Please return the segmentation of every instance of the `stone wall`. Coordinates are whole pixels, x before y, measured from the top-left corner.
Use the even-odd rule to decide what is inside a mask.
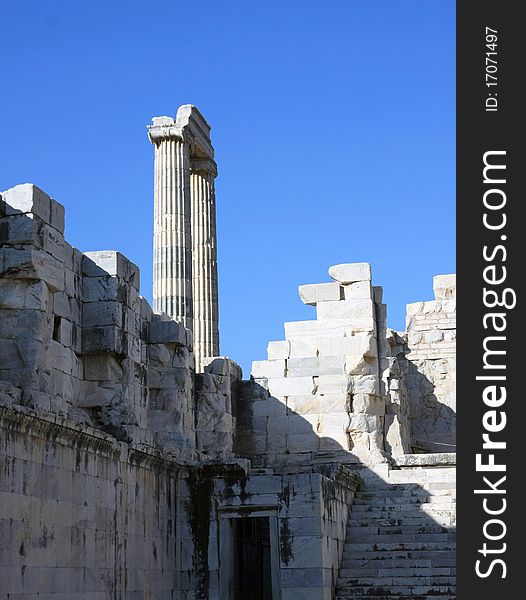
[[[156,454],[118,441],[112,436],[61,417],[46,417],[29,409],[0,408],[0,538],[2,547],[0,569],[0,599],[77,600],[138,599],[173,600],[178,586],[177,559],[180,553],[177,547],[177,522],[180,517],[177,505],[178,466]]]
[[[407,349],[403,363],[405,380],[410,397],[410,405],[413,450],[420,452],[450,452],[455,450],[456,434],[456,275],[442,275],[434,277],[433,284],[435,299],[431,301],[414,303],[407,305]]]
[[[246,473],[246,463],[232,459],[233,402],[242,370],[227,358],[212,358],[196,381],[191,332],[162,313],[154,313],[139,291],[139,270],[124,255],[113,251],[82,253],[64,241],[64,208],[37,187],[27,183],[2,193],[0,200],[0,422],[1,431],[0,472],[1,563],[0,598],[25,598],[103,600],[108,599],[144,600],[203,597],[185,586],[185,559],[196,565],[199,560],[199,537],[194,516],[200,501],[208,502],[211,494],[194,497],[189,505],[181,494],[181,479],[188,479],[187,490],[196,480],[195,472],[208,463],[233,462],[240,473]]]
[[[222,600],[232,597],[232,580],[230,571],[236,558],[232,552],[231,527],[235,519],[263,516],[270,519],[270,544],[275,553],[274,578],[281,600],[332,600],[345,539],[347,516],[361,478],[342,467],[328,466],[317,472],[278,473],[267,470],[255,470],[248,476],[232,471],[226,476],[212,469],[204,470],[196,477],[187,479],[182,483],[182,500],[188,506],[192,506],[190,525],[185,524],[183,534],[190,542],[182,555],[182,589],[185,593],[184,599],[205,598],[209,600]],[[192,550],[192,545],[198,546],[198,551]]]
[[[381,287],[372,286],[371,267],[366,263],[337,265],[328,270],[333,282],[299,287],[302,301],[316,308],[316,320],[285,323],[285,340],[269,342],[267,360],[254,362],[250,381],[243,381],[240,366],[224,356],[202,360],[203,372],[196,375],[191,332],[164,314],[154,312],[139,291],[139,269],[124,256],[114,251],[82,253],[64,241],[64,208],[31,183],[5,191],[0,199],[0,427],[2,431],[0,497],[1,540],[8,540],[0,564],[0,597],[36,599],[135,600],[227,598],[232,580],[234,519],[268,518],[273,580],[283,600],[332,599],[344,543],[349,513],[360,479],[352,470],[367,474],[412,450],[440,451],[454,440],[454,282],[449,275],[435,278],[436,301],[409,305],[408,332],[390,331]]]
[[[382,302],[382,289],[371,285],[371,268],[367,262],[333,266],[328,271],[335,282],[300,286],[299,293],[303,302],[316,307],[317,320],[285,323],[285,340],[269,342],[267,361],[254,361],[252,369],[252,384],[244,386],[243,401],[238,402],[238,421],[237,450],[258,462],[277,464],[311,463],[313,456],[328,453],[344,462],[363,462],[369,464],[386,461],[386,436],[389,436],[389,452],[402,453],[409,449],[408,398],[403,392],[397,354],[397,340],[386,334],[386,307]]]

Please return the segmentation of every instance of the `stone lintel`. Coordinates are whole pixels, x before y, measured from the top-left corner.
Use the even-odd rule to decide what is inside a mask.
[[[195,173],[201,172],[208,173],[212,174],[214,178],[217,177],[218,171],[216,162],[211,158],[192,158],[190,164],[190,172]]]

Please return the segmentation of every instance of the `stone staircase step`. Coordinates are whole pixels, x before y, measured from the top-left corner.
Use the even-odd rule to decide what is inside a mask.
[[[434,595],[426,596],[428,595],[368,595],[366,596],[368,600],[456,600],[456,595],[445,595],[441,594],[440,596]],[[353,593],[340,590],[335,597],[339,600],[355,600],[358,596],[354,595]]]
[[[378,508],[385,507],[403,509],[404,505],[432,504],[448,506],[453,509],[456,505],[455,499],[449,496],[430,496],[426,498],[419,498],[415,496],[407,496],[409,497],[389,498],[384,498],[378,499],[373,502],[363,498],[356,498],[353,504],[352,511],[372,509],[370,507]],[[366,507],[365,509],[359,509],[360,505]]]
[[[409,557],[409,553],[397,553],[389,554],[384,552],[382,553],[375,553],[379,556],[366,558],[358,558],[342,560],[340,567],[340,574],[349,569],[372,568],[378,569],[385,568],[402,568],[447,567],[456,568],[456,557],[454,552],[436,552],[436,554],[420,552],[417,557]]]
[[[432,566],[417,566],[403,567],[400,565],[395,565],[390,567],[380,566],[381,567],[370,565],[363,567],[357,567],[350,569],[340,569],[340,579],[354,579],[359,580],[364,579],[368,579],[372,577],[379,581],[384,578],[395,579],[393,578],[434,577],[447,577],[456,574],[456,567]]]
[[[445,526],[426,520],[421,520],[420,524],[404,526],[396,525],[384,525],[374,524],[363,525],[351,522],[347,527],[347,532],[349,536],[349,541],[352,543],[354,535],[371,534],[379,534],[404,535],[416,533],[448,533],[452,530]]]
[[[431,518],[436,525],[451,526],[454,515],[450,514],[444,515],[435,515],[424,517],[421,515],[415,516],[417,515],[401,517],[399,514],[391,517],[383,515],[378,516],[371,513],[364,517],[358,517],[352,526],[366,527],[373,526],[399,526],[403,527],[408,526],[416,526],[427,523]]]
[[[430,515],[434,516],[449,516],[456,511],[444,507],[444,505],[428,504],[420,504],[418,505],[412,505],[404,506],[398,509],[386,506],[378,507],[370,507],[370,510],[356,510],[354,506],[352,510],[352,518],[362,519],[363,518],[391,518],[395,515],[400,518],[411,518],[417,516],[425,518]]]
[[[421,600],[429,598],[436,600],[454,600],[456,587],[456,533],[454,527],[456,502],[455,469],[390,470],[390,481],[369,479],[355,497],[346,530],[346,539],[341,562],[335,600],[354,600],[364,598],[371,600]]]
[[[369,597],[377,595],[390,597],[399,595],[402,596],[407,596],[413,599],[417,596],[432,596],[437,600],[437,596],[442,600],[444,595],[450,596],[455,594],[455,587],[450,585],[403,585],[399,586],[393,585],[386,589],[379,586],[363,586],[341,587],[338,585],[336,594],[336,598],[340,599],[344,598]],[[342,597],[341,591],[350,595]]]
[[[429,542],[423,543],[422,540],[415,542],[404,542],[397,539],[396,541],[391,539],[391,541],[385,542],[379,542],[375,544],[365,543],[360,543],[346,544],[343,553],[343,557],[346,558],[351,554],[373,553],[385,552],[389,553],[396,552],[423,552],[449,551],[453,552],[457,549],[454,541],[440,542]]]
[[[366,543],[375,544],[383,542],[389,543],[394,541],[393,539],[395,536],[398,543],[431,542],[439,543],[438,542],[454,541],[456,538],[455,534],[447,533],[424,533],[402,534],[394,536],[391,534],[355,534],[353,537],[353,541],[357,543]]]

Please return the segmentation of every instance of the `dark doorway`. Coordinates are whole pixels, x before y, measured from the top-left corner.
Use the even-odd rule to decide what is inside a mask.
[[[234,593],[233,600],[272,600],[271,567],[270,536],[269,517],[242,517],[232,519],[233,533],[233,557]]]

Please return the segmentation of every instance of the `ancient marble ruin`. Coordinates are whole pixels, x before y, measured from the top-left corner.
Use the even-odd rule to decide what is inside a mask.
[[[154,308],[140,294],[140,269],[118,251],[81,252],[64,240],[65,207],[33,184],[20,184],[0,194],[0,600],[293,600],[455,598],[455,275],[439,275],[433,279],[434,300],[408,298],[406,331],[391,330],[380,286],[374,284],[370,264],[362,262],[331,265],[326,282],[298,286],[301,301],[312,307],[312,320],[285,323],[283,339],[269,341],[267,359],[254,361],[248,378],[232,359],[219,355],[217,256],[214,179],[217,174],[208,123],[194,106],[185,105],[172,117],[156,117],[148,130],[155,154]]]

